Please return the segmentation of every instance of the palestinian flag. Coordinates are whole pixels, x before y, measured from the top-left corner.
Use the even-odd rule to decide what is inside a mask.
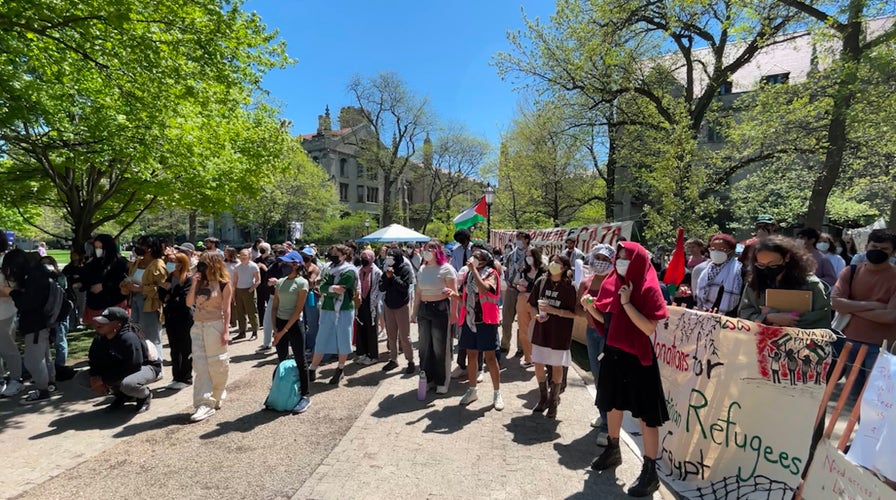
[[[676,245],[664,277],[664,282],[668,285],[679,286],[684,279],[686,271],[685,262],[686,261],[684,243],[684,228],[678,228]]]
[[[453,220],[456,229],[462,229],[469,228],[478,223],[486,220],[488,210],[484,196],[473,205],[457,216]]]

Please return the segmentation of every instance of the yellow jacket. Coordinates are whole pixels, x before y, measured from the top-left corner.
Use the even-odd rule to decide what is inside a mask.
[[[142,276],[142,293],[145,298],[143,311],[148,312],[152,311],[161,312],[162,308],[162,303],[158,295],[157,287],[164,283],[167,280],[168,274],[165,263],[162,259],[153,259],[147,265]],[[132,276],[137,268],[139,260],[129,263],[128,276]],[[123,282],[121,287],[122,293],[129,295],[130,291],[127,286],[127,282]]]

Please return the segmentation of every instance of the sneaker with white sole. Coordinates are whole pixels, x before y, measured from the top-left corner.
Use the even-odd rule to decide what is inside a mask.
[[[505,409],[505,404],[500,390],[495,390],[493,396],[493,408],[498,411]]]
[[[209,406],[205,405],[200,405],[195,412],[191,415],[190,420],[192,422],[199,422],[208,418],[216,413],[215,409]]]
[[[458,366],[451,373],[450,377],[453,379],[459,379],[465,376],[466,374],[466,370]]]
[[[477,383],[482,383],[484,379],[484,372],[480,371],[477,376]]]
[[[0,397],[5,398],[9,398],[14,397],[21,393],[24,389],[24,385],[20,381],[14,380],[10,380],[6,385],[5,389],[0,393]]]
[[[297,404],[292,410],[292,414],[300,414],[305,412],[311,405],[311,399],[307,396],[303,396]]]
[[[32,404],[49,400],[50,398],[50,394],[48,390],[31,390],[27,395],[21,402],[23,404]]]
[[[604,432],[600,432],[597,437],[596,440],[596,445],[600,447],[607,447],[608,445],[608,433]]]
[[[436,392],[438,394],[445,394],[449,392],[449,387],[446,385],[441,385],[437,387]]]
[[[600,415],[598,415],[591,423],[591,427],[595,428],[599,428],[600,427],[602,423],[602,419]]]
[[[460,402],[461,405],[468,405],[477,400],[478,400],[477,388],[468,388],[468,389],[462,398]]]
[[[363,361],[359,361],[359,363],[365,366],[369,366],[377,363],[379,359],[366,356],[365,355]]]
[[[362,356],[357,356],[354,360],[357,364],[365,365],[369,358],[367,355],[360,355]]]

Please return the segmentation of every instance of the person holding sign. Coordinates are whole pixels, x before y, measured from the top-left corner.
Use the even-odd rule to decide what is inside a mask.
[[[831,328],[831,303],[827,286],[811,272],[816,263],[804,247],[792,239],[780,236],[772,236],[758,242],[750,262],[746,285],[738,312],[739,317],[756,322],[774,326],[795,327],[806,329]],[[804,303],[798,298],[790,298],[788,294],[774,293],[779,290],[809,292]]]
[[[614,271],[604,280],[596,301],[596,308],[607,330],[606,343],[599,371],[598,408],[608,414],[608,444],[601,455],[592,462],[591,469],[600,471],[616,467],[622,463],[619,439],[624,410],[629,412],[640,421],[643,439],[644,464],[638,479],[627,491],[630,496],[640,497],[649,496],[659,488],[656,463],[659,453],[659,428],[669,417],[657,361],[650,338],[659,322],[669,316],[657,276],[646,250],[636,242],[618,243]]]

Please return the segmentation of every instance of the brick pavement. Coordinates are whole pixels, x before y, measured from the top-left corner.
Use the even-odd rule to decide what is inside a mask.
[[[573,368],[569,372],[568,387],[562,399],[557,420],[553,421],[529,411],[538,398],[533,369],[523,370],[513,358],[502,373],[502,389],[507,408],[500,412],[492,409],[491,382],[479,384],[479,400],[465,408],[458,402],[466,388],[465,383],[453,383],[449,394],[442,396],[430,392],[424,402],[416,400],[417,377],[398,375],[384,380],[356,423],[293,498],[297,499],[406,498],[488,498],[499,499],[524,495],[529,498],[627,498],[623,489],[639,475],[641,464],[638,454],[623,446],[623,465],[614,472],[593,473],[588,466],[599,450],[594,443],[597,431],[589,426],[595,414],[593,391]],[[659,491],[653,498],[664,498]]]

